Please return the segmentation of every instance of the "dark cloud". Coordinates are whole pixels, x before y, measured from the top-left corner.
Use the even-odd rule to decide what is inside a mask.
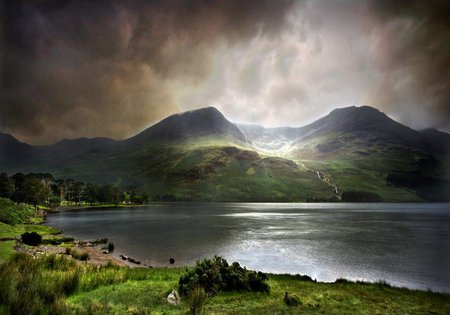
[[[450,66],[450,2],[446,0],[415,1],[407,0],[394,1],[382,0],[374,0],[369,3],[368,9],[375,18],[369,28],[370,31],[379,32],[378,41],[377,65],[383,76],[377,94],[385,94],[381,106],[392,109],[400,119],[405,116],[411,123],[416,110],[418,121],[424,117],[425,121],[412,123],[420,127],[426,127],[430,125],[450,131],[450,76],[448,70]],[[401,103],[403,90],[398,84],[408,76],[411,82],[411,99],[409,103],[416,103],[416,105]],[[397,104],[397,109],[391,108]]]
[[[259,32],[267,36],[277,34],[284,22],[284,17],[293,1],[187,1],[4,1],[1,9],[2,23],[1,95],[1,108],[0,129],[14,134],[25,140],[35,142],[52,142],[64,137],[92,136],[103,135],[122,138],[137,132],[152,122],[181,109],[174,101],[172,84],[183,82],[188,85],[196,84],[209,74],[212,55],[217,45],[232,45],[239,41],[249,39]]]
[[[67,137],[92,136],[128,137],[167,115],[181,110],[210,105],[218,106],[231,119],[266,123],[273,126],[286,124],[297,126],[311,121],[335,107],[366,104],[377,107],[415,128],[436,127],[450,131],[450,80],[448,71],[450,64],[450,1],[326,0],[246,0],[110,1],[0,0],[0,130],[12,133],[22,140],[34,143],[48,143]]]

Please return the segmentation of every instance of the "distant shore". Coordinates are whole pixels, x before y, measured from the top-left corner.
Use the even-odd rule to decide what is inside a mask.
[[[71,205],[59,206],[49,212],[50,215],[53,212],[60,212],[69,211],[80,210],[91,209],[112,208],[120,208],[135,207],[139,207],[148,206],[148,204],[121,204],[117,205],[111,204],[98,204],[96,205]]]

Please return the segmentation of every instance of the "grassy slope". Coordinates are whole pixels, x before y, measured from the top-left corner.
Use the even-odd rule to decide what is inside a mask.
[[[173,148],[172,155],[167,155],[170,162],[165,164],[161,174],[160,163],[156,163],[148,168],[142,175],[143,181],[149,183],[147,190],[162,193],[167,192],[187,199],[198,200],[227,201],[304,201],[314,195],[326,198],[331,198],[333,194],[331,189],[317,178],[315,174],[285,159],[263,156],[252,151],[230,146],[217,146],[191,147],[182,146]]]
[[[386,177],[393,172],[407,173],[417,171],[417,161],[427,158],[426,153],[396,144],[387,143],[375,138],[366,138],[344,133],[332,133],[297,143],[295,149],[291,152],[290,157],[303,163],[308,168],[325,173],[339,188],[341,192],[347,190],[363,190],[378,193],[385,201],[402,202],[417,202],[424,201],[414,190],[403,187],[395,187],[386,183]],[[443,178],[450,178],[450,167],[444,158],[431,172]]]
[[[347,190],[364,190],[374,192],[380,195],[384,201],[407,202],[425,201],[423,194],[419,197],[413,189],[385,184],[387,175],[393,172],[402,172],[406,174],[415,170],[417,161],[426,157],[425,153],[396,144],[387,142],[371,136],[348,134],[340,132],[323,135],[297,143],[291,152],[283,153],[286,159],[270,156],[260,152],[254,157],[248,151],[256,152],[249,144],[241,143],[225,137],[204,137],[185,142],[159,143],[151,143],[135,149],[124,147],[117,151],[93,152],[64,161],[49,161],[33,168],[36,171],[52,172],[55,177],[70,177],[100,184],[113,183],[125,188],[130,185],[134,185],[147,192],[151,199],[163,195],[170,195],[175,199],[202,201],[284,201],[329,200],[336,197],[332,188],[318,178],[315,171],[323,172],[332,182],[337,184],[341,192]],[[450,182],[450,162],[445,156],[439,168],[432,170],[433,176],[446,179]],[[288,160],[295,161],[297,165]]]
[[[269,282],[271,289],[271,294],[238,292],[230,293],[224,293],[208,298],[203,306],[205,314],[280,314],[291,313],[316,314],[448,314],[450,307],[449,295],[395,288],[377,284],[372,285],[353,283],[317,283],[298,280],[295,276],[285,275],[269,275]],[[177,307],[170,306],[165,302],[164,298],[172,289],[176,289],[179,277],[183,271],[182,269],[136,269],[127,271],[120,271],[131,274],[121,279],[116,271],[117,283],[101,285],[94,289],[81,289],[68,298],[69,305],[77,309],[95,308],[118,314],[136,311],[144,312],[149,310],[153,314],[167,313],[186,314],[189,310],[189,301],[185,300]],[[283,302],[283,296],[286,291],[299,297],[303,305],[295,308],[287,307]],[[102,278],[101,274],[107,275],[108,269],[106,268],[99,272],[85,275],[81,282],[81,287],[92,278]]]
[[[14,252],[13,248],[16,244],[16,240],[10,240],[20,237],[21,234],[25,232],[36,232],[42,235],[58,233],[58,231],[50,227],[37,224],[42,222],[42,216],[37,215],[33,207],[22,205],[17,205],[8,199],[0,198],[0,261],[3,261],[9,258]]]

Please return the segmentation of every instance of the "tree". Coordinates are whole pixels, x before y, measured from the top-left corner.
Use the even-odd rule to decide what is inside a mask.
[[[136,203],[136,186],[130,185],[129,187],[128,185],[127,192],[129,196],[129,202],[133,204]]]
[[[38,178],[34,177],[29,177],[25,179],[23,185],[24,197],[25,201],[35,206],[36,210],[38,204],[42,204],[46,202],[50,195],[50,189],[43,184]]]
[[[62,201],[64,196],[65,188],[65,181],[62,179],[58,179],[56,182],[57,187],[59,195],[60,200]]]
[[[67,179],[65,180],[66,192],[66,198],[69,205],[71,204],[72,199],[73,195],[73,191],[74,181],[73,179]]]
[[[88,183],[85,188],[84,190],[85,198],[86,202],[90,203],[92,205],[98,202],[98,194],[99,189],[97,185],[90,183]]]
[[[20,173],[16,173],[16,174],[11,177],[11,178],[14,182],[15,190],[11,198],[11,199],[17,203],[20,203],[25,202],[25,196],[23,188],[23,184],[26,178],[24,174]]]
[[[74,183],[73,188],[74,196],[76,199],[77,204],[79,205],[81,204],[81,200],[83,196],[84,192],[85,185],[83,182],[79,181],[78,181]]]
[[[15,187],[14,182],[6,173],[1,173],[0,176],[0,197],[7,198],[11,198],[15,191]]]
[[[111,191],[111,202],[115,204],[116,206],[120,203],[124,201],[125,198],[124,193],[119,190],[119,188],[115,187],[113,187]]]

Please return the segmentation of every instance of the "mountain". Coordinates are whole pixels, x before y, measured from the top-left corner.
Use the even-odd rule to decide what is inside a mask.
[[[170,116],[129,139],[118,141],[106,138],[64,140],[49,146],[32,146],[19,142],[9,134],[0,134],[0,171],[13,172],[51,172],[55,177],[72,178],[100,184],[113,183],[125,188],[131,184],[148,193],[152,200],[235,201],[338,201],[343,196],[357,196],[362,201],[368,195],[372,200],[395,201],[450,201],[450,157],[449,144],[450,135],[436,130],[416,131],[393,120],[378,110],[367,106],[336,109],[311,124],[296,128],[287,127],[271,128],[255,125],[234,124],[226,119],[217,109],[209,107]]]
[[[11,160],[21,161],[29,155],[34,153],[35,149],[33,146],[23,143],[19,141],[11,135],[6,133],[0,132],[0,163],[4,163]]]
[[[341,133],[354,134],[360,139],[368,137],[382,139],[388,142],[409,145],[416,147],[421,147],[427,149],[431,146],[424,135],[393,120],[377,109],[367,106],[356,107],[356,105],[351,107],[339,108],[332,111],[327,115],[306,126],[295,128],[283,127],[285,128],[265,128],[261,126],[251,125],[241,125],[239,126],[247,138],[258,147],[269,149],[277,149],[285,147],[287,145],[292,146],[306,140],[333,133]]]
[[[213,107],[207,107],[170,116],[133,137],[125,140],[126,143],[139,144],[155,141],[170,141],[185,140],[214,135],[226,136],[241,142],[247,142],[246,138],[238,127],[226,119],[222,113]]]

